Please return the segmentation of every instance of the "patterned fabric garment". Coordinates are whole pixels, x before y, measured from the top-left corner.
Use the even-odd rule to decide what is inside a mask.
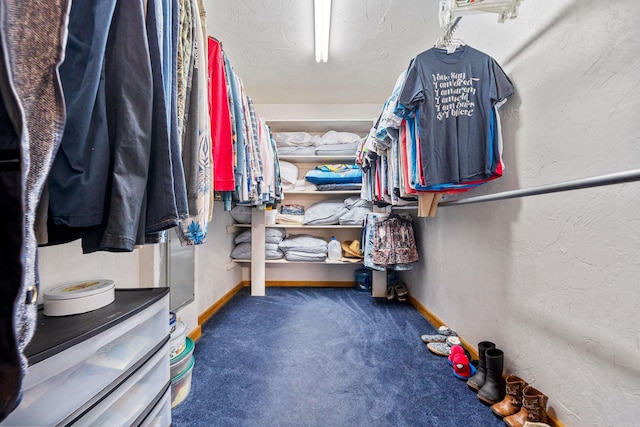
[[[377,150],[384,151],[388,150],[391,146],[395,139],[397,142],[397,132],[392,131],[399,129],[403,120],[394,113],[396,107],[398,98],[406,77],[406,70],[404,70],[397,79],[392,94],[385,104],[382,112],[377,124],[374,142]]]
[[[207,34],[206,23],[206,11],[205,7],[204,2],[203,0],[197,0],[197,5],[199,13],[200,18],[199,22],[201,27],[203,37],[207,38],[208,32]]]
[[[265,204],[272,200],[275,194],[275,179],[274,156],[271,146],[271,139],[269,129],[263,119],[257,117],[258,121],[257,125],[258,127],[259,146],[260,156],[263,167],[263,177],[262,200]]]
[[[202,27],[199,21],[201,14],[198,10],[198,2],[193,2],[194,9],[193,13],[195,38],[193,60],[193,78],[188,117],[185,125],[186,135],[184,147],[183,159],[190,155],[191,173],[188,182],[188,195],[191,202],[189,208],[189,217],[181,221],[176,230],[182,246],[202,244],[206,242],[207,229],[209,220],[212,195],[210,178],[212,174],[210,122],[208,112],[208,100],[207,93],[203,88],[207,88],[206,59],[206,40],[202,32]]]
[[[231,83],[233,76],[233,71],[226,55],[223,51],[223,60],[225,71],[224,75],[225,77],[225,81],[229,106],[231,127],[231,137],[233,153],[232,162],[235,171],[238,163],[237,155],[238,148],[237,146],[238,142],[236,121],[238,119],[236,115],[236,108]]]
[[[182,141],[183,128],[184,124],[187,92],[187,87],[189,80],[189,70],[191,66],[191,57],[193,49],[193,31],[191,13],[192,9],[190,0],[180,0],[179,7],[179,39],[177,56],[177,73],[178,77],[177,86],[177,105],[178,127],[178,132]]]
[[[252,198],[252,202],[256,205],[262,204],[263,185],[264,187],[263,178],[264,174],[263,169],[262,159],[260,155],[259,146],[258,120],[255,111],[253,101],[248,95],[246,98],[247,104],[247,108],[249,112],[249,123],[251,139],[249,147],[250,147],[251,162],[250,160],[251,173],[254,185],[255,186],[251,193]]]
[[[240,187],[243,179],[245,160],[245,136],[246,132],[244,129],[244,115],[241,96],[237,77],[226,55],[224,55],[226,73],[229,83],[230,106],[233,120],[234,155],[235,153],[234,166],[234,174],[236,185],[236,191],[240,191]]]
[[[202,36],[206,39],[208,35],[206,21],[206,9],[203,0],[198,0],[198,8],[200,15],[200,20],[202,31]],[[213,221],[213,216],[214,198],[212,193],[209,198],[209,213],[208,222]],[[213,176],[213,162],[210,160],[211,173],[209,179],[209,191],[213,192],[214,179]],[[208,58],[208,41],[202,45],[201,50],[205,58]],[[208,63],[207,59],[204,63],[204,67],[205,76],[209,76]],[[208,117],[209,111],[208,98],[207,101],[207,109],[206,111]],[[209,137],[211,137],[210,123],[208,124],[209,130]]]
[[[15,132],[20,139],[19,155],[20,175],[17,185],[24,188],[24,193],[14,202],[23,206],[3,206],[3,210],[23,208],[24,217],[23,228],[16,229],[8,236],[3,236],[3,240],[12,240],[22,246],[21,257],[22,271],[12,277],[7,284],[3,284],[2,295],[11,297],[3,298],[5,305],[8,301],[14,310],[3,310],[0,317],[3,338],[0,343],[0,376],[0,421],[19,403],[23,377],[26,373],[28,362],[22,352],[31,339],[36,326],[37,305],[35,304],[39,282],[37,262],[37,243],[34,231],[36,209],[56,151],[62,137],[65,119],[64,101],[58,73],[67,39],[67,27],[70,4],[69,0],[55,0],[41,1],[5,0],[0,3],[0,39],[2,43],[2,96],[4,100],[11,99],[13,105],[19,104],[19,117],[13,117]],[[3,269],[2,274],[6,277],[12,273]],[[3,199],[3,204],[10,201]]]
[[[243,165],[244,171],[242,186],[238,196],[239,201],[246,203],[250,203],[254,199],[255,187],[255,178],[252,165],[253,164],[252,145],[252,131],[251,127],[249,109],[246,95],[242,80],[236,75],[236,83],[237,81],[240,97],[240,102],[242,106],[242,110],[243,114],[241,123],[243,127],[243,137],[245,142],[244,147],[244,153],[245,161]]]
[[[233,72],[226,54],[222,52],[224,68],[225,70],[224,75],[229,108],[231,139],[231,150],[232,148],[231,164],[233,169],[234,185],[235,188],[232,192],[231,190],[222,192],[222,198],[225,211],[230,211],[232,207],[233,191],[237,190],[238,180],[236,174],[238,163],[238,139],[236,131],[236,123],[237,117],[235,113],[235,107],[231,84],[233,77]]]
[[[374,235],[375,223],[379,220],[386,218],[388,214],[370,213],[365,219],[365,224],[363,230],[363,236],[362,240],[363,244],[364,266],[374,270],[381,271],[385,271],[385,266],[375,264],[373,260],[374,248]]]
[[[416,249],[412,223],[410,219],[405,219],[398,216],[392,216],[382,221],[376,221],[374,229],[374,240],[373,263],[381,265],[407,264],[418,261],[418,255]]]

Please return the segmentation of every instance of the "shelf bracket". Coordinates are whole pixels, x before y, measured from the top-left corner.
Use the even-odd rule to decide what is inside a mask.
[[[458,0],[441,0],[439,4],[439,22],[442,29],[452,24],[457,18],[471,14],[488,13],[494,13],[498,14],[498,22],[503,23],[508,19],[515,19],[518,15],[519,7],[523,0],[469,0],[465,2]]]

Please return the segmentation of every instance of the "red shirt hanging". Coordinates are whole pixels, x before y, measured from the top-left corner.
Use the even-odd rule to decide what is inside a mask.
[[[208,41],[209,103],[211,128],[214,187],[214,191],[235,191],[235,186],[233,159],[233,148],[230,111],[226,81],[222,47],[218,41],[209,36]]]

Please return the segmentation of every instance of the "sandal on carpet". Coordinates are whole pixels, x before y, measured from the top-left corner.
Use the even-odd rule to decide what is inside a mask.
[[[460,338],[457,336],[450,336],[444,341],[450,346],[456,346],[454,345],[462,346],[462,344]]]
[[[451,347],[455,345],[461,345],[460,339],[456,336],[448,336],[445,342],[431,342],[427,344],[428,349],[433,353],[437,355],[446,357],[451,354]]]
[[[437,334],[426,334],[421,336],[422,341],[426,343],[433,342],[445,342],[448,336],[456,336],[455,332],[449,328],[445,326],[440,326],[437,331]]]
[[[427,344],[427,349],[428,347],[429,351],[439,356],[447,357],[450,354],[451,348],[446,342],[431,342]]]
[[[424,343],[437,342],[445,342],[447,338],[447,336],[445,335],[441,335],[437,334],[435,335],[423,335],[422,334],[421,339]]]
[[[448,336],[453,336],[457,335],[453,330],[448,327],[443,325],[438,328],[438,334]]]
[[[394,289],[396,296],[399,301],[406,301],[406,297],[408,294],[408,290],[407,286],[403,283],[402,283],[395,285]]]
[[[392,286],[388,286],[386,289],[386,296],[387,300],[391,300],[394,299],[395,295],[395,288]]]

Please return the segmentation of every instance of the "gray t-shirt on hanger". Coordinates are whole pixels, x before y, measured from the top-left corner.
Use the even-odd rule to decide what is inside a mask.
[[[513,94],[514,89],[510,80],[493,58],[469,46],[462,46],[450,55],[443,49],[432,48],[418,55],[412,62],[408,70],[406,80],[399,97],[396,112],[399,116],[406,117],[417,107],[419,120],[420,149],[426,185],[465,182],[488,178],[492,175],[491,164],[492,148],[491,133],[492,107],[498,102]]]

